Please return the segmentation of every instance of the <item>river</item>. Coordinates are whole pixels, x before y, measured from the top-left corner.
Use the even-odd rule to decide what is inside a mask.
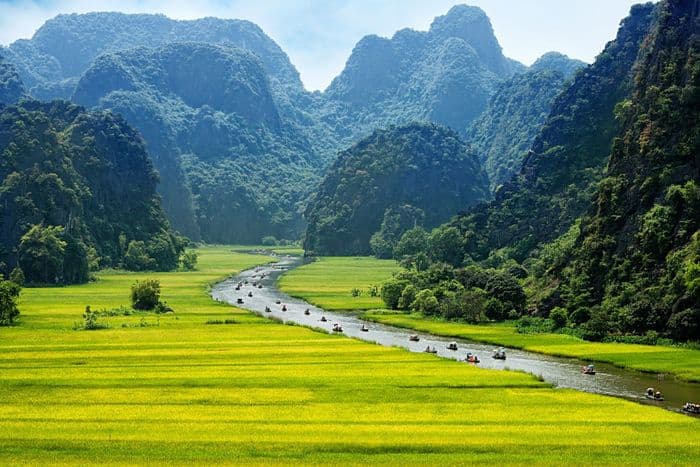
[[[668,376],[640,372],[600,363],[595,363],[596,375],[581,374],[581,366],[590,363],[575,359],[555,357],[506,347],[507,360],[497,360],[492,357],[495,346],[478,343],[462,339],[446,338],[419,332],[419,342],[409,341],[409,336],[417,333],[410,330],[364,321],[354,314],[329,312],[281,292],[276,285],[279,275],[302,264],[303,260],[297,257],[281,257],[277,262],[247,270],[214,286],[211,293],[215,300],[226,302],[272,319],[323,329],[330,333],[335,323],[342,327],[343,335],[387,346],[402,347],[413,352],[424,352],[426,346],[435,347],[437,357],[464,360],[469,351],[480,359],[479,367],[503,370],[520,370],[540,377],[554,386],[619,397],[676,411],[687,401],[700,402],[700,384],[687,383]],[[657,388],[664,394],[664,401],[652,401],[645,398],[644,392],[647,387]],[[458,350],[449,350],[446,345],[456,341]],[[240,290],[235,290],[240,282]],[[240,298],[244,303],[237,303]],[[281,311],[284,304],[286,311]]]

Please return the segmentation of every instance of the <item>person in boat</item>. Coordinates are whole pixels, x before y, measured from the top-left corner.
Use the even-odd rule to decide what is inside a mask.
[[[265,312],[271,312],[271,308],[270,310],[269,306],[266,306],[265,308]]]
[[[282,311],[287,311],[287,309],[286,305],[282,305]]]
[[[307,307],[307,309],[305,309],[304,314],[306,315],[310,315],[310,311]]]
[[[654,389],[650,387],[651,388],[647,388],[646,393],[647,396],[649,396],[653,397],[654,395]]]
[[[324,317],[326,316],[322,316],[320,320],[321,322],[325,322],[328,320]]]
[[[253,296],[252,292],[249,292],[248,295],[248,297],[252,297]]]
[[[663,398],[662,393],[660,391],[656,391],[654,395],[654,398],[658,400],[664,399]]]

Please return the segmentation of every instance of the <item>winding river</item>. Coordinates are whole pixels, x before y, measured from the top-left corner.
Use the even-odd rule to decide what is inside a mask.
[[[426,346],[435,347],[438,357],[464,360],[468,352],[476,354],[481,361],[478,366],[483,368],[520,370],[539,376],[554,386],[619,397],[676,411],[687,401],[700,402],[700,384],[687,383],[668,376],[644,373],[607,364],[595,363],[596,375],[581,374],[581,367],[589,362],[573,359],[555,357],[514,349],[506,348],[507,357],[505,361],[491,358],[495,347],[462,339],[446,338],[419,332],[419,342],[409,341],[409,337],[415,331],[364,321],[354,314],[329,312],[281,292],[276,285],[278,278],[286,271],[303,264],[303,259],[296,257],[281,257],[277,262],[244,271],[238,275],[215,285],[211,293],[214,299],[232,304],[269,318],[331,331],[336,322],[347,336],[387,346],[398,346],[413,352],[424,352]],[[647,387],[658,388],[664,394],[664,401],[653,401],[646,399],[643,393]],[[446,345],[456,341],[458,350],[449,350]],[[281,311],[284,304],[287,311]],[[240,290],[235,290],[240,282]],[[272,311],[266,312],[266,306]],[[237,303],[240,298],[244,303]],[[323,316],[327,321],[320,321]],[[363,326],[369,330],[362,331]]]

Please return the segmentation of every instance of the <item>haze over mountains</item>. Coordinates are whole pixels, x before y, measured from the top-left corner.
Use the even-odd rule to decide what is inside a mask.
[[[256,242],[267,233],[282,238],[297,238],[304,229],[301,211],[321,175],[338,151],[378,128],[420,120],[444,124],[464,136],[469,123],[482,112],[500,83],[526,67],[503,56],[487,16],[478,7],[458,6],[436,19],[428,32],[401,30],[391,40],[369,35],[358,43],[344,70],[323,94],[305,92],[296,70],[284,52],[255,25],[247,21],[210,18],[192,21],[174,21],[162,16],[103,13],[58,16],[41,27],[31,40],[18,40],[3,51],[35,99],[67,98],[90,108],[113,110],[121,114],[145,136],[148,150],[162,178],[159,187],[165,209],[175,228],[192,238],[218,242]]]

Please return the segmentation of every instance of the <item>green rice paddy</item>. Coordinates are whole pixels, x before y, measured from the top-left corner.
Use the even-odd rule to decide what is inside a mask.
[[[266,259],[234,252],[224,246],[201,249],[198,272],[130,274],[104,271],[96,283],[72,287],[24,289],[18,326],[0,329],[0,389],[0,462],[4,465],[29,464],[299,464],[402,464],[406,465],[486,463],[495,464],[698,464],[700,460],[700,420],[613,398],[551,388],[526,374],[484,370],[460,363],[275,323],[209,299],[206,284]],[[136,315],[102,318],[112,328],[93,331],[73,330],[87,304],[94,309],[127,305],[129,284],[145,277],[161,279],[164,299],[176,310],[172,316]],[[236,324],[207,325],[207,321],[229,319]]]

